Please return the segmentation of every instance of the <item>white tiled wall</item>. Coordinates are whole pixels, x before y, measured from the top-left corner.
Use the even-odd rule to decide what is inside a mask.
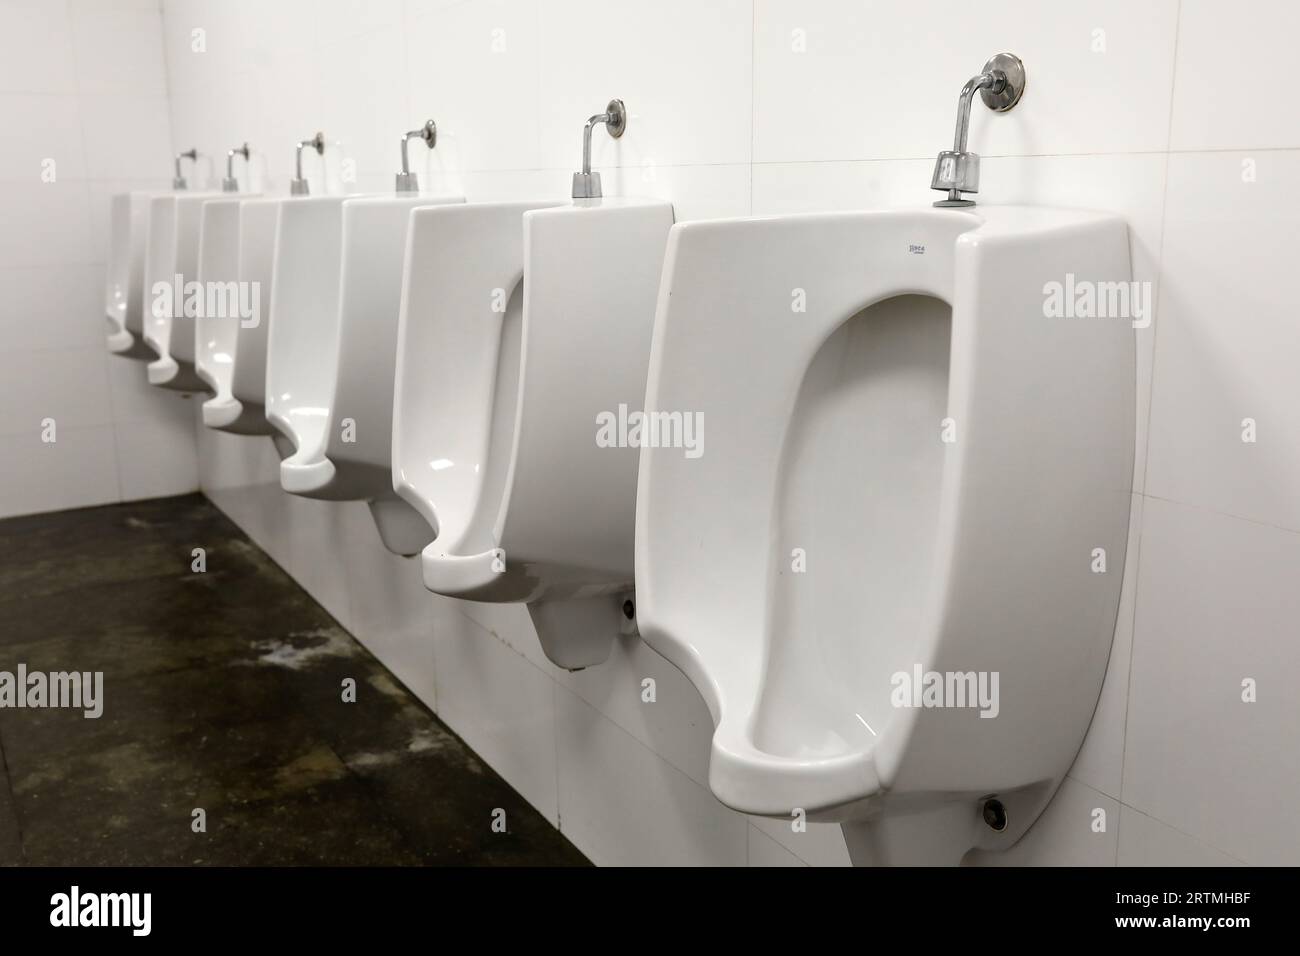
[[[427,185],[463,188],[471,200],[564,194],[579,157],[581,123],[614,95],[627,100],[632,122],[624,139],[594,138],[607,192],[671,197],[680,219],[929,203],[932,155],[949,145],[958,87],[995,51],[1014,50],[1028,63],[1029,90],[1015,112],[996,117],[976,107],[971,146],[985,155],[983,202],[1049,203],[1115,210],[1130,222],[1136,275],[1157,287],[1158,321],[1139,333],[1138,451],[1129,560],[1111,668],[1090,735],[1067,782],[1032,833],[1006,857],[970,859],[978,864],[1296,862],[1297,749],[1300,604],[1300,317],[1288,285],[1300,255],[1294,185],[1300,170],[1300,115],[1292,103],[1291,55],[1300,9],[1289,0],[1102,0],[1065,4],[1017,0],[979,7],[955,0],[166,0],[163,21],[174,149],[194,144],[214,155],[246,139],[262,151],[266,187],[284,190],[295,141],[320,128],[356,162],[355,189],[389,189],[399,133],[433,115],[442,133],[437,152],[418,159]],[[426,594],[415,565],[384,553],[362,505],[309,502],[279,493],[269,442],[201,432],[202,485],[239,523],[597,863],[845,864],[838,828],[747,819],[719,805],[706,787],[710,718],[690,683],[647,648],[629,640],[600,668],[568,676],[545,662],[523,609],[456,602]],[[8,182],[33,161],[21,154],[0,157],[20,222],[54,229],[87,262],[95,256],[80,202]],[[41,58],[25,47],[0,56],[0,68],[54,96],[82,50],[42,4],[34,26],[51,49]],[[142,48],[127,77],[105,76],[100,95],[152,102],[146,76],[158,57]],[[99,403],[54,395],[90,435],[101,434]],[[53,138],[76,135],[72,99],[40,120]],[[7,234],[3,253],[40,256],[35,246]],[[640,702],[641,678],[657,679],[657,703]],[[1256,419],[1258,441],[1242,443],[1242,419]],[[152,143],[166,123],[131,125]],[[23,328],[31,349],[49,345],[43,331]],[[1242,702],[1245,679],[1257,681],[1257,703]],[[89,167],[117,167],[88,151]],[[76,349],[97,345],[79,332]]]
[[[199,486],[191,401],[147,386],[141,363],[109,356],[104,345],[104,278],[109,194],[127,189],[169,186],[171,143],[159,3],[131,0],[0,0],[0,516],[44,511],[191,491]],[[41,440],[45,418],[55,419],[55,442]],[[53,160],[53,182],[41,177]]]

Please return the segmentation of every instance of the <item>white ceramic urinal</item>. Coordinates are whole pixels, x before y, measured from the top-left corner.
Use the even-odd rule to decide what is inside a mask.
[[[325,447],[329,417],[328,395],[337,359],[337,335],[323,333],[335,323],[339,308],[342,246],[342,207],[348,196],[296,196],[276,201],[276,218],[265,367],[265,416],[278,433],[277,446],[283,459],[319,456]]]
[[[204,423],[209,427],[238,434],[270,434],[272,429],[265,419],[262,400],[245,406],[233,396],[233,383],[241,331],[256,332],[266,319],[264,309],[270,284],[253,277],[245,278],[241,273],[241,240],[245,206],[257,200],[235,195],[204,203],[201,217],[198,276],[212,309],[206,308],[196,319],[196,352],[195,371],[213,393],[213,397],[204,402],[202,409]],[[265,244],[266,270],[269,274],[274,229],[272,218],[270,232],[272,241]]]
[[[1125,318],[1047,318],[1048,283],[1128,283],[1130,275],[1127,229],[1120,220],[1087,212],[982,206],[973,210],[857,213],[682,224],[671,233],[659,302],[645,407],[650,415],[703,416],[709,438],[696,458],[670,447],[642,449],[636,527],[637,615],[641,636],[693,680],[715,719],[709,783],[720,801],[749,814],[841,821],[855,862],[956,862],[972,847],[1003,849],[1023,835],[1053,794],[1077,752],[1097,702],[1114,630],[1126,545],[1134,439],[1134,334]],[[1098,547],[1110,555],[1105,573],[1094,573]]]
[[[143,303],[143,338],[159,357],[148,365],[148,379],[151,384],[175,390],[188,392],[205,391],[207,386],[194,370],[195,354],[194,312],[187,309],[187,301],[195,302],[187,285],[197,282],[197,275],[201,214],[204,203],[222,194],[196,191],[153,196],[149,201],[148,226],[144,266]]]
[[[480,601],[527,602],[544,651],[559,666],[574,669],[602,662],[626,622],[622,608],[632,584],[632,541],[637,455],[636,447],[603,447],[599,432],[604,417],[639,404],[643,391],[655,297],[673,207],[663,201],[591,200],[540,209],[512,203],[425,210],[414,212],[399,344],[393,455],[393,485],[438,531],[422,555],[425,586],[438,593]]]
[[[272,352],[271,379],[277,392],[290,395],[280,414],[293,433],[297,451],[281,463],[281,487],[294,494],[330,500],[367,500],[384,545],[395,554],[414,555],[433,539],[433,528],[393,491],[391,468],[392,410],[397,334],[408,226],[412,209],[464,202],[463,197],[425,197],[406,195],[350,199],[342,204],[341,261],[337,308],[330,314],[294,308],[277,312],[273,337],[277,343],[301,342],[310,344],[290,353],[288,346]]]
[[[276,235],[281,205],[300,200],[284,198],[253,198],[240,201],[238,228],[238,274],[240,282],[256,293],[258,320],[228,323],[211,348],[228,347],[230,360],[229,371],[214,375],[218,383],[216,395],[203,404],[203,417],[206,427],[238,434],[271,436],[281,459],[292,453],[293,445],[266,419],[267,350]],[[228,392],[219,387],[227,374],[229,378]]]
[[[157,356],[143,341],[143,303],[144,251],[150,198],[156,194],[138,191],[113,195],[110,202],[110,231],[105,295],[106,339],[110,352],[128,358],[151,361]]]

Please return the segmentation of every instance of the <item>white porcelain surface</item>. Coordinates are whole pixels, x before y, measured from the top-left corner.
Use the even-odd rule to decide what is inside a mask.
[[[265,434],[271,431],[259,404],[246,407],[231,394],[241,326],[251,329],[270,319],[261,308],[264,295],[260,287],[255,293],[250,282],[241,291],[240,284],[247,282],[240,274],[242,208],[249,199],[237,195],[210,201],[204,204],[201,216],[198,279],[206,287],[212,283],[232,290],[225,298],[224,314],[199,316],[195,321],[196,349],[195,371],[213,393],[213,397],[203,402],[201,415],[206,426],[243,434]],[[248,317],[240,313],[245,302],[253,306]]]
[[[413,209],[464,202],[462,197],[389,196],[346,200],[342,205],[337,309],[328,314],[291,306],[276,313],[273,341],[309,343],[310,347],[273,349],[269,376],[276,394],[290,395],[279,412],[296,429],[296,452],[281,463],[281,485],[291,493],[330,500],[368,500],[383,539],[395,554],[416,554],[433,538],[433,530],[421,516],[394,495],[392,480],[392,415],[399,315],[409,220]],[[326,272],[321,281],[334,281],[332,273]]]
[[[716,721],[709,784],[722,801],[747,812],[787,817],[794,806],[836,820],[885,809],[900,800],[935,809],[958,794],[998,793],[1011,810],[1012,826],[995,840],[974,832],[976,799],[952,849],[1008,846],[1035,817],[1074,757],[1096,704],[1114,629],[1130,501],[1134,384],[1132,328],[1127,320],[1045,318],[1043,284],[1071,272],[1087,282],[1129,280],[1127,230],[1115,218],[1057,210],[991,206],[977,210],[839,214],[682,224],[673,230],[663,277],[646,400],[647,410],[702,415],[709,442],[695,459],[676,448],[643,449],[637,503],[637,615],[643,638],[685,671],[704,697]],[[997,671],[1006,694],[995,719],[983,720],[976,711],[892,707],[891,676],[914,669]],[[1110,552],[1113,575],[1091,574],[1089,556],[1098,545]],[[956,420],[955,442],[941,442],[941,420]],[[791,571],[796,548],[806,557],[807,571]],[[806,315],[791,305],[806,295]]]
[[[334,321],[338,313],[342,241],[342,206],[346,196],[308,196],[279,201],[277,208],[267,341],[265,411],[268,420],[292,447],[292,456],[304,461],[319,458],[326,444],[333,368],[337,360],[337,337],[318,335],[317,328]]]
[[[137,341],[126,328],[127,318],[131,311],[133,264],[140,263],[135,286],[136,312],[140,311],[140,283],[142,279],[143,257],[143,216],[133,217],[133,205],[130,193],[123,193],[112,196],[110,216],[110,235],[104,297],[105,319],[107,323],[106,337],[109,351],[120,354],[130,352]],[[136,234],[140,236],[139,255],[134,257],[132,245],[133,219],[137,222]],[[136,205],[136,212],[143,213],[143,202]]]
[[[637,448],[600,446],[596,438],[601,415],[639,407],[664,241],[673,216],[670,204],[656,201],[603,200],[543,208],[498,204],[414,213],[401,338],[395,415],[394,486],[437,530],[437,538],[422,552],[425,583],[437,593],[483,601],[527,601],[547,656],[564,668],[587,666],[603,661],[624,623],[619,596],[632,585],[632,530]]]
[[[185,316],[185,284],[197,281],[201,215],[204,203],[220,194],[178,192],[150,197],[143,269],[142,306],[143,339],[158,357],[147,365],[150,384],[185,392],[201,391],[207,387],[195,372],[195,328],[193,316]],[[170,303],[154,295],[160,283],[172,288]]]
[[[243,199],[240,204],[237,271],[240,281],[256,285],[261,319],[258,323],[235,323],[233,328],[226,328],[227,337],[232,334],[228,396],[220,391],[203,405],[204,425],[220,430],[237,430],[241,433],[280,435],[265,417],[267,375],[266,370],[274,269],[275,242],[281,205],[289,200],[282,198]],[[289,450],[286,441],[282,450]]]

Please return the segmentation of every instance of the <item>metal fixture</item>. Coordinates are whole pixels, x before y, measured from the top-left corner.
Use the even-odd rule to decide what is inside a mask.
[[[313,138],[299,142],[296,147],[295,162],[295,177],[290,184],[290,195],[309,195],[309,182],[304,178],[302,168],[302,154],[304,149],[308,148],[312,149],[319,155],[323,156],[325,145],[325,140],[322,132],[317,132]]]
[[[953,150],[940,152],[935,163],[931,188],[949,193],[947,198],[933,203],[937,207],[966,207],[975,205],[975,201],[962,198],[962,193],[978,193],[980,158],[978,154],[966,151],[972,98],[977,90],[985,106],[997,112],[1009,111],[1018,103],[1024,91],[1026,79],[1024,65],[1014,54],[999,53],[987,61],[981,73],[967,82],[960,91]]]
[[[619,99],[612,99],[607,105],[605,112],[592,116],[586,123],[583,133],[583,150],[582,171],[573,173],[572,188],[572,199],[602,198],[602,192],[600,174],[591,172],[591,138],[593,127],[603,122],[612,138],[620,138],[626,129],[628,117],[623,101]]]
[[[985,823],[992,829],[999,832],[1004,831],[1009,823],[1005,807],[1000,800],[993,798],[986,800],[982,808],[982,816]]]
[[[198,155],[196,147],[176,154],[174,158],[174,168],[173,189],[178,190],[184,190],[188,189],[188,185],[187,181],[181,172],[181,160],[186,158],[196,163]]]
[[[430,119],[420,128],[406,132],[401,139],[401,170],[396,176],[396,193],[419,193],[418,175],[409,170],[408,145],[411,139],[418,138],[423,140],[431,150],[435,147],[437,139],[437,131],[434,119]]]
[[[246,141],[241,147],[228,150],[226,164],[226,176],[222,183],[222,192],[239,192],[239,184],[233,173],[233,162],[235,155],[243,156],[247,167],[250,157],[250,148]]]

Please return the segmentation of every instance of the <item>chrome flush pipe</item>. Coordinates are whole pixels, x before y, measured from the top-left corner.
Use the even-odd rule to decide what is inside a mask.
[[[233,158],[238,155],[243,157],[247,166],[250,158],[250,148],[246,141],[242,146],[228,150],[226,161],[226,176],[222,183],[222,192],[238,192],[239,184],[233,173]]]
[[[614,98],[607,105],[605,112],[590,117],[584,127],[583,140],[582,170],[573,174],[572,187],[572,199],[602,198],[602,191],[600,174],[591,172],[591,139],[594,126],[601,123],[605,124],[611,137],[620,139],[627,127],[627,114],[623,101]]]
[[[173,188],[176,190],[188,190],[188,185],[186,178],[182,175],[181,168],[181,160],[186,158],[196,163],[198,155],[196,147],[176,154],[174,158],[174,169]]]
[[[295,155],[295,177],[290,184],[290,195],[309,195],[309,182],[304,178],[302,168],[302,158],[303,150],[308,148],[312,149],[319,155],[323,155],[325,144],[323,132],[317,132],[313,138],[299,142],[296,146]]]
[[[419,193],[418,174],[410,172],[409,165],[408,147],[410,141],[417,138],[423,140],[431,150],[435,147],[437,139],[436,122],[430,118],[421,128],[409,131],[404,134],[400,142],[401,156],[401,170],[396,176],[396,193]]]
[[[980,156],[967,150],[971,106],[977,91],[986,106],[997,112],[1004,112],[1016,106],[1024,90],[1025,74],[1023,63],[1015,55],[1003,53],[995,56],[986,63],[981,73],[967,81],[960,91],[953,149],[941,152],[937,157],[930,188],[947,192],[947,198],[933,204],[942,207],[966,207],[975,205],[973,200],[964,199],[961,193],[979,193]]]

